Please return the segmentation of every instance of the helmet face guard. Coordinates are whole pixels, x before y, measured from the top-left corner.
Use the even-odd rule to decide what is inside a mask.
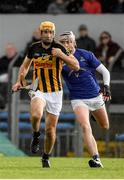
[[[70,40],[74,42],[75,42],[75,36],[72,31],[67,31],[65,32],[59,36],[59,41],[61,42],[62,41],[66,41]]]
[[[65,32],[59,36],[59,40],[61,43],[65,41],[69,41],[73,42],[75,48],[77,48],[75,37],[74,33],[71,31],[67,31]]]

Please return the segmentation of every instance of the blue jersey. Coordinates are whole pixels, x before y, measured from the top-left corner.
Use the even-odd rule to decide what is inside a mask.
[[[70,93],[70,98],[71,100],[76,99],[86,99],[93,98],[99,95],[100,88],[97,82],[95,74],[96,68],[101,64],[99,60],[95,57],[93,53],[85,50],[83,49],[76,49],[74,55],[77,59],[79,62],[79,63],[81,70],[77,71],[74,71],[72,70],[66,65],[63,66],[62,74],[68,88]]]

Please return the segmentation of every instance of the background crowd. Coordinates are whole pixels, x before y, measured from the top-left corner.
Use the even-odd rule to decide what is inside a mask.
[[[48,1],[44,0],[18,0],[14,1],[8,0],[3,0],[5,1],[0,0],[0,13],[42,13],[55,14],[74,13],[83,13],[92,14],[111,13],[124,13],[124,0],[46,0]]]

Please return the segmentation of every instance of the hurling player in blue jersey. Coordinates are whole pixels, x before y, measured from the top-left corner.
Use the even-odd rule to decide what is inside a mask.
[[[80,67],[80,71],[74,71],[70,69],[67,65],[64,65],[63,68],[62,74],[70,93],[70,97],[73,110],[76,116],[77,121],[79,122],[82,128],[83,138],[89,152],[92,158],[89,162],[88,161],[90,167],[103,167],[102,163],[101,163],[95,139],[92,133],[92,131],[89,119],[89,112],[91,112],[94,117],[99,124],[100,124],[102,128],[109,129],[109,122],[108,117],[105,106],[105,101],[109,101],[111,98],[110,87],[109,89],[110,81],[110,76],[109,72],[101,62],[96,58],[92,52],[87,51],[83,49],[77,49],[76,46],[75,37],[72,31],[68,31],[70,32],[65,32],[59,36],[60,40],[59,38],[60,41],[70,53],[71,53],[78,59]],[[102,95],[100,92],[100,87],[96,80],[95,73],[96,71],[100,73],[103,77],[104,87],[104,91]]]

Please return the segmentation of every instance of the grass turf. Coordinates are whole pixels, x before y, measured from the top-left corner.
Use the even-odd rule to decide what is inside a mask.
[[[124,177],[124,159],[103,158],[102,159],[103,165],[104,163],[104,169],[100,168],[94,169],[89,168],[88,163],[87,163],[89,159],[85,158],[51,158],[51,163],[52,167],[47,169],[41,167],[40,158],[38,157],[8,157],[0,156],[0,178],[13,178],[18,179],[16,178],[29,179],[33,178],[36,179],[65,179],[91,179],[89,178],[98,179],[123,179]]]

